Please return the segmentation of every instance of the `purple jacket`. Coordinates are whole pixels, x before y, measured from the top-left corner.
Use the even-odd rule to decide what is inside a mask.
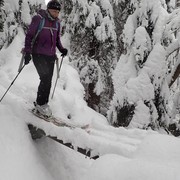
[[[60,52],[63,48],[63,47],[60,40],[60,22],[58,18],[55,20],[54,21],[49,19],[47,14],[46,10],[40,10],[37,15],[34,16],[30,25],[28,31],[26,35],[25,41],[25,45],[24,52],[30,53],[41,54],[50,56],[55,55],[56,51],[56,46]],[[41,31],[38,35],[34,43],[33,47],[32,48],[32,43],[33,39],[35,36],[38,29],[39,23],[41,22],[42,18],[43,16],[45,19],[44,27],[43,27]],[[56,21],[58,21],[58,27],[55,26],[57,26]]]

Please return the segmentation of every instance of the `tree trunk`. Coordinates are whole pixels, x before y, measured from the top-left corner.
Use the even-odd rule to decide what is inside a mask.
[[[179,64],[173,76],[172,77],[171,81],[169,85],[170,88],[172,85],[176,80],[179,76],[180,72],[180,64]]]
[[[176,8],[179,8],[180,6],[180,0],[176,0]]]

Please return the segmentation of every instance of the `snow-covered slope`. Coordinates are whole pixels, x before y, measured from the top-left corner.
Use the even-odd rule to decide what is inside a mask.
[[[75,124],[90,124],[89,133],[80,129],[72,130],[65,128],[59,128],[33,116],[28,110],[32,108],[32,102],[35,100],[38,83],[38,77],[32,62],[25,67],[3,100],[0,104],[0,119],[1,123],[0,130],[0,180],[57,180],[61,179],[66,180],[117,180],[121,179],[125,180],[134,179],[143,180],[147,179],[164,180],[180,180],[179,170],[180,164],[180,139],[171,136],[150,131],[136,129],[114,128],[109,126],[105,118],[88,107],[83,99],[83,95],[84,91],[79,79],[77,72],[68,64],[68,58],[65,58],[63,64],[60,76],[54,98],[50,102],[54,115]],[[9,48],[0,50],[0,97],[2,96],[16,75],[21,56],[20,51],[23,46],[24,35],[19,28],[19,33]],[[27,125],[28,121],[39,127],[43,128],[47,134],[55,135],[60,138],[79,146],[91,148],[100,155],[100,158],[94,161],[47,138],[43,138],[37,141],[32,141]],[[56,77],[56,70],[53,76]]]

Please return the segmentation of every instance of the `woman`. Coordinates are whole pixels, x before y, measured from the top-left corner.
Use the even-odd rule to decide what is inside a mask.
[[[60,23],[58,17],[61,7],[60,3],[56,0],[51,0],[47,5],[47,10],[40,10],[37,15],[33,17],[26,36],[25,41],[25,46],[24,50],[25,56],[25,64],[28,64],[31,59],[31,54],[32,56],[33,62],[39,75],[40,79],[40,83],[38,89],[36,101],[34,104],[37,112],[45,116],[51,116],[52,112],[48,104],[52,78],[53,75],[54,65],[56,57],[56,46],[62,54],[62,56],[66,56],[68,51],[68,50],[63,47],[60,40]]]

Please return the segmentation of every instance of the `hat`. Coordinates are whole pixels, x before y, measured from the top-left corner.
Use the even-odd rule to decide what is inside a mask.
[[[49,1],[47,5],[47,9],[53,9],[61,11],[59,10],[61,10],[61,6],[59,2],[56,0],[52,0],[50,1]]]

